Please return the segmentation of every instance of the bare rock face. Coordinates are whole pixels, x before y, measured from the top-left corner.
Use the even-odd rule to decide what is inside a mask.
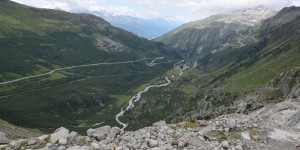
[[[157,147],[158,146],[158,142],[155,140],[151,139],[148,141],[149,147],[154,148],[152,147]]]
[[[268,28],[276,26],[280,26],[289,22],[293,20],[299,16],[300,14],[300,9],[299,7],[291,6],[292,7],[287,7],[282,9],[278,14],[265,20],[262,26],[262,28]]]
[[[10,141],[3,132],[0,132],[0,146],[2,144],[6,144],[10,143]]]
[[[110,129],[109,137],[113,138],[117,136],[117,135],[121,133],[121,129],[118,127],[114,127]]]
[[[167,125],[165,121],[160,121],[155,123],[152,125],[158,127],[163,127]]]
[[[13,149],[19,149],[21,146],[21,142],[19,141],[12,141],[10,144]]]
[[[57,142],[59,139],[64,138],[66,139],[69,135],[69,130],[63,127],[60,127],[62,128],[58,128],[52,135],[51,133],[50,141],[53,143]]]
[[[108,26],[111,25],[108,22],[103,19],[91,14],[80,14],[80,22],[83,22],[90,25],[94,25],[98,30],[102,31],[106,31]]]
[[[109,133],[110,133],[111,127],[109,126],[102,126],[104,127],[100,127],[95,129],[91,129],[87,130],[87,135],[90,137],[95,138],[100,141],[100,140],[104,140]]]
[[[275,104],[269,104],[262,108],[256,110],[248,115],[242,114],[230,114],[224,115],[208,120],[199,120],[192,122],[180,122],[176,124],[168,124],[164,121],[160,121],[155,123],[151,126],[140,129],[136,131],[122,131],[117,127],[104,126],[94,129],[89,129],[86,136],[82,136],[73,131],[69,134],[69,130],[63,127],[59,128],[51,135],[49,141],[47,135],[33,139],[36,141],[29,141],[33,138],[12,141],[8,144],[2,145],[0,143],[0,148],[16,149],[24,147],[31,149],[85,150],[94,149],[113,149],[117,150],[128,149],[151,149],[156,150],[165,149],[169,150],[176,149],[204,149],[242,150],[255,149],[290,150],[299,148],[300,138],[300,99],[291,99]]]
[[[56,130],[51,136],[51,139],[60,137],[59,141],[54,140],[49,143],[44,143],[48,141],[39,141],[39,137],[34,145],[29,145],[26,139],[13,141],[8,145],[3,145],[7,148],[16,148],[25,147],[33,149],[40,148],[44,149],[75,150],[104,149],[114,149],[118,150],[127,149],[151,149],[156,150],[165,149],[169,150],[174,149],[231,149],[241,150],[246,149],[270,149],[274,150],[289,149],[296,149],[300,140],[300,131],[296,129],[298,122],[298,114],[294,110],[299,110],[299,102],[290,100],[273,106],[274,107],[263,108],[249,115],[237,114],[231,114],[225,115],[209,120],[203,120],[191,123],[187,122],[183,122],[176,124],[168,124],[164,121],[160,121],[155,123],[151,126],[140,129],[136,131],[128,131],[120,132],[120,129],[116,127],[105,126],[94,129],[89,129],[87,132],[88,136],[81,136],[76,134],[75,138],[70,138],[69,130],[62,127]],[[285,120],[278,112],[285,114],[288,118]],[[280,120],[284,123],[278,124],[275,120]],[[42,147],[38,147],[39,143]],[[291,123],[294,126],[290,127]],[[297,107],[290,107],[293,105]]]
[[[277,88],[284,94],[287,99],[295,99],[299,97],[300,97],[300,70],[299,68],[295,68],[290,71],[286,72],[282,72],[281,74],[277,75],[278,76],[267,85],[267,86],[271,88]]]
[[[59,144],[64,145],[66,145],[68,142],[69,141],[65,138],[60,138],[59,140]]]
[[[292,127],[292,128],[296,128],[300,129],[300,102],[295,100],[286,100],[286,101],[279,103],[275,105],[270,104],[255,112],[251,113],[252,116],[260,116],[267,121],[265,121],[266,126],[272,126],[276,125]]]
[[[33,145],[37,143],[37,140],[33,139],[29,139],[31,140],[28,140],[27,144],[29,145]]]

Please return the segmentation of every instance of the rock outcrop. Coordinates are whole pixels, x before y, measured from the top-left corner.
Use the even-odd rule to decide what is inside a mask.
[[[11,141],[6,137],[6,134],[2,132],[0,132],[0,144],[7,144]]]
[[[50,140],[53,144],[54,143],[61,140],[61,139],[65,139],[67,138],[69,134],[69,130],[63,127],[62,127],[58,129],[52,134],[51,135]]]
[[[58,129],[51,135],[46,135],[35,138],[13,140],[9,143],[5,137],[5,134],[0,134],[0,140],[4,141],[0,147],[0,149],[35,149],[52,150],[56,149],[63,150],[101,150],[112,149],[116,150],[129,149],[138,149],[147,150],[145,149],[160,150],[187,149],[192,150],[209,150],[213,149],[224,150],[246,150],[254,149],[291,150],[299,148],[300,136],[300,127],[299,123],[300,117],[300,99],[292,99],[273,105],[268,105],[248,115],[236,114],[223,115],[211,120],[199,120],[192,122],[183,122],[175,124],[168,124],[164,121],[160,121],[153,124],[153,126],[143,128],[136,131],[123,131],[116,127],[105,126],[94,129],[89,129],[86,136],[82,136],[73,131],[72,133],[67,129],[62,127]]]
[[[300,97],[300,68],[295,68],[287,72],[283,72],[278,75],[277,76],[275,79],[270,82],[267,86],[271,88],[277,88],[284,94],[287,99],[290,99]]]

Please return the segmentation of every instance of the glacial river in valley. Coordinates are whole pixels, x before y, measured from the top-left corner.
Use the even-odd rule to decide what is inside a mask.
[[[154,88],[158,88],[168,86],[171,82],[172,81],[168,78],[172,78],[176,76],[174,75],[170,76],[172,77],[165,77],[166,83],[154,85],[151,85],[147,87],[143,90],[139,92],[130,99],[126,108],[124,110],[124,106],[121,110],[116,116],[116,118],[115,118],[118,123],[123,126],[122,129],[123,130],[129,125],[125,123],[120,121],[119,118],[119,117],[123,116],[125,112],[133,108],[134,108],[134,103],[138,102],[141,98],[143,93],[147,92],[149,89]],[[182,76],[184,68],[185,69],[187,69],[187,65],[183,64],[184,60],[183,60],[179,62],[174,64],[174,69],[178,70],[180,71],[179,76]],[[154,64],[155,60],[163,59],[161,58],[156,58],[149,64]],[[152,66],[154,65],[149,65]]]

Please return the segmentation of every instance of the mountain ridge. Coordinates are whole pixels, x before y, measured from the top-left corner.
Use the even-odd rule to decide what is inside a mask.
[[[104,18],[113,25],[117,27],[122,28],[133,33],[134,33],[139,36],[142,37],[149,39],[153,39],[158,37],[170,31],[179,25],[166,21],[162,19],[143,19],[134,17],[126,16],[112,16],[98,15]]]
[[[72,12],[77,13],[85,13],[94,14],[99,17],[103,18],[109,22],[114,26],[118,27],[133,33],[141,37],[149,39],[153,39],[162,35],[168,32],[176,27],[180,25],[180,23],[177,23],[169,21],[162,19],[146,19],[135,17],[123,15],[115,15],[104,12],[99,11],[79,10],[72,10]]]
[[[156,39],[157,41],[161,41],[168,45],[181,49],[181,53],[186,57],[199,56],[201,57],[207,55],[212,52],[222,48],[225,45],[232,45],[243,46],[247,43],[251,42],[256,39],[247,36],[247,29],[254,26],[259,24],[261,20],[265,19],[275,14],[274,11],[268,9],[263,7],[257,7],[257,8],[240,11],[235,12],[227,14],[219,14],[208,17],[202,20],[196,21],[189,23],[183,25]]]
[[[238,46],[234,45],[223,45],[219,51],[211,52],[205,56],[200,56],[194,53],[191,57],[183,54],[186,60],[186,65],[190,67],[185,69],[181,77],[173,84],[161,91],[157,90],[145,95],[145,100],[136,105],[134,109],[126,117],[128,122],[134,123],[136,119],[143,124],[150,120],[144,117],[151,118],[153,122],[164,119],[168,122],[174,123],[199,118],[210,119],[225,114],[239,112],[238,109],[242,109],[241,113],[248,113],[270,103],[278,103],[285,99],[282,91],[277,88],[270,88],[265,86],[279,74],[288,72],[299,67],[299,36],[298,32],[300,28],[297,16],[293,20],[286,22],[282,25],[273,27],[268,24],[268,20],[262,21],[263,26],[259,25],[249,29],[255,40]],[[287,14],[292,13],[294,8],[292,7],[279,12],[279,15],[285,11]],[[294,79],[290,81],[285,80],[286,83],[291,83],[297,85],[298,80]],[[240,37],[232,37],[235,42]],[[269,28],[265,31],[264,25]],[[184,39],[180,35],[178,39]],[[154,93],[160,93],[153,97]],[[281,18],[275,15],[274,18]],[[282,20],[287,20],[283,16]],[[247,34],[247,30],[246,33],[241,32],[241,34]],[[199,34],[192,31],[193,34]],[[288,84],[284,86],[292,86]]]

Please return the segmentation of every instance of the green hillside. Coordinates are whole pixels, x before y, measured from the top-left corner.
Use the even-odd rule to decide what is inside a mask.
[[[129,123],[128,129],[136,129],[150,125],[159,120],[165,120],[169,122],[176,122],[185,120],[210,119],[219,115],[230,113],[248,113],[270,103],[275,103],[291,97],[297,98],[299,94],[287,91],[299,84],[300,46],[300,7],[294,7],[284,8],[275,15],[273,11],[261,7],[237,12],[225,15],[220,14],[209,17],[203,20],[186,24],[153,41],[146,40],[126,31],[112,26],[104,20],[95,16],[87,14],[74,14],[55,10],[37,9],[5,0],[1,0],[0,8],[0,118],[16,125],[38,129],[42,131],[52,131],[56,128],[62,126],[78,131],[86,131],[87,128],[106,125],[114,126],[119,125],[115,120],[115,116],[127,103],[133,96],[151,84],[165,83],[165,77],[170,77],[171,83],[167,86],[159,88],[153,88],[143,94],[140,101],[136,102],[134,108],[129,110],[119,119],[123,122]],[[183,58],[187,59],[184,63],[189,67],[184,69],[182,76],[178,75],[180,69],[174,70],[174,64]],[[156,60],[157,65],[149,65],[157,56],[165,59]]]
[[[284,92],[283,87],[295,87],[299,78],[300,56],[300,38],[299,34],[300,28],[300,8],[298,7],[285,8],[276,15],[262,22],[261,26],[257,28],[255,33],[259,41],[240,47],[229,46],[220,51],[209,54],[197,60],[197,68],[194,61],[190,66],[191,68],[184,71],[183,76],[176,79],[176,81],[168,87],[163,89],[149,92],[130,114],[126,116],[127,121],[133,123],[139,120],[141,128],[145,124],[150,125],[149,118],[153,122],[163,119],[173,122],[198,119],[209,119],[223,114],[239,112],[246,113],[261,107],[268,103],[275,103],[284,100],[287,93]],[[290,72],[292,69],[295,74],[290,76],[288,81],[284,81],[285,85],[281,87],[272,87],[266,86],[284,72]],[[297,98],[297,94],[290,97]]]
[[[74,128],[76,130],[85,129],[96,123],[113,124],[117,125],[114,118],[117,113],[126,103],[134,93],[134,90],[160,74],[173,67],[173,62],[180,57],[173,50],[158,42],[154,42],[140,38],[126,31],[112,26],[104,20],[93,15],[85,14],[74,14],[55,10],[39,9],[22,5],[6,0],[1,0],[0,6],[0,83],[18,79],[25,77],[38,75],[46,73],[52,70],[73,66],[109,62],[107,63],[131,61],[147,58],[153,58],[130,63],[102,65],[97,65],[89,67],[81,67],[70,69],[57,71],[52,74],[8,84],[0,84],[0,118],[17,125],[51,131],[58,127],[63,126]],[[146,64],[152,61],[156,57],[165,57],[161,62],[170,62],[150,67]]]

